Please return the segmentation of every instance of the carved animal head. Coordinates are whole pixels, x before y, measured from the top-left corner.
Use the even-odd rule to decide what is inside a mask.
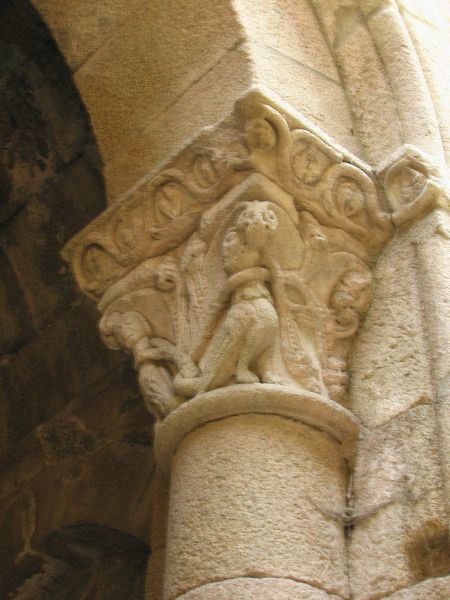
[[[141,313],[134,311],[128,311],[124,313],[116,311],[106,312],[100,322],[100,330],[104,343],[110,348],[115,350],[122,349],[132,351],[140,339],[151,335],[152,329],[149,323]]]
[[[274,211],[266,201],[251,201],[242,204],[243,209],[236,222],[236,229],[241,235],[247,246],[252,249],[258,249],[264,246],[269,237],[276,229],[278,225],[278,220]]]

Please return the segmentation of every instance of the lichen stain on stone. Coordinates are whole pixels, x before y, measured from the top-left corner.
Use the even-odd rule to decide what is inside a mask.
[[[418,581],[432,577],[441,577],[450,574],[450,540],[448,529],[442,524],[431,521],[426,523],[416,534],[413,541],[407,544],[406,550],[411,563],[411,569]]]
[[[51,460],[62,459],[76,455],[84,455],[96,449],[97,445],[94,435],[86,430],[84,423],[75,417],[67,417],[69,418],[55,420],[50,423],[39,426],[36,432],[37,437],[41,444],[47,459]]]

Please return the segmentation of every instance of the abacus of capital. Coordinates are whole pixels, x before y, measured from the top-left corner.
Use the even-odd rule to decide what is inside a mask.
[[[407,228],[412,222],[448,203],[437,171],[425,156],[408,146],[382,164],[378,178],[370,167],[330,140],[290,108],[254,90],[238,101],[232,114],[218,127],[205,130],[160,172],[153,173],[74,238],[64,252],[83,291],[99,304],[101,336],[109,347],[132,354],[144,400],[155,421],[155,452],[158,464],[158,494],[147,598],[153,600],[304,599],[348,598],[345,527],[348,518],[347,489],[359,424],[348,408],[348,361],[354,340],[371,299],[372,269],[381,249],[396,227]]]

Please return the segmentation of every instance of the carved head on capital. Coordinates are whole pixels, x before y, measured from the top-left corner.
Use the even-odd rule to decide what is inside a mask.
[[[361,212],[365,205],[365,197],[360,185],[353,179],[346,177],[340,177],[337,182],[334,190],[334,194],[336,206],[339,212],[348,217],[351,217]]]
[[[275,231],[278,224],[278,220],[276,214],[270,207],[269,202],[258,200],[246,202],[241,205],[242,211],[239,215],[236,221],[236,230],[242,234],[248,247],[254,249],[261,248],[267,241],[271,233]]]
[[[248,146],[252,150],[256,150],[266,152],[272,149],[276,145],[277,139],[276,133],[273,127],[268,120],[262,117],[256,117],[249,120],[246,125],[245,132],[245,140]]]

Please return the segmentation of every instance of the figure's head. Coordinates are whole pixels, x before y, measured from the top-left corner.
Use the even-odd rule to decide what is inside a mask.
[[[346,272],[335,287],[332,295],[330,299],[330,306],[334,312],[337,322],[341,325],[347,326],[358,322],[360,317],[366,309],[370,298],[371,279],[369,273],[360,272],[355,270]]]
[[[335,200],[338,208],[345,216],[353,216],[360,212],[364,206],[364,195],[360,186],[357,182],[347,177],[341,177],[337,185],[335,191]]]
[[[265,244],[269,237],[276,229],[278,225],[278,218],[268,202],[256,200],[254,201],[246,202],[242,205],[243,209],[236,222],[236,228],[242,235],[248,247],[255,249],[261,248]]]
[[[144,316],[140,313],[136,311],[129,311],[123,312],[115,311],[110,313],[105,314],[100,323],[100,329],[103,340],[107,346],[113,349],[123,349],[132,351],[137,342],[144,336],[150,336],[152,332],[152,328]]]
[[[267,151],[275,146],[277,138],[273,127],[269,122],[269,121],[261,117],[255,117],[248,122],[246,126],[246,140],[250,149],[256,149],[262,151]]]

